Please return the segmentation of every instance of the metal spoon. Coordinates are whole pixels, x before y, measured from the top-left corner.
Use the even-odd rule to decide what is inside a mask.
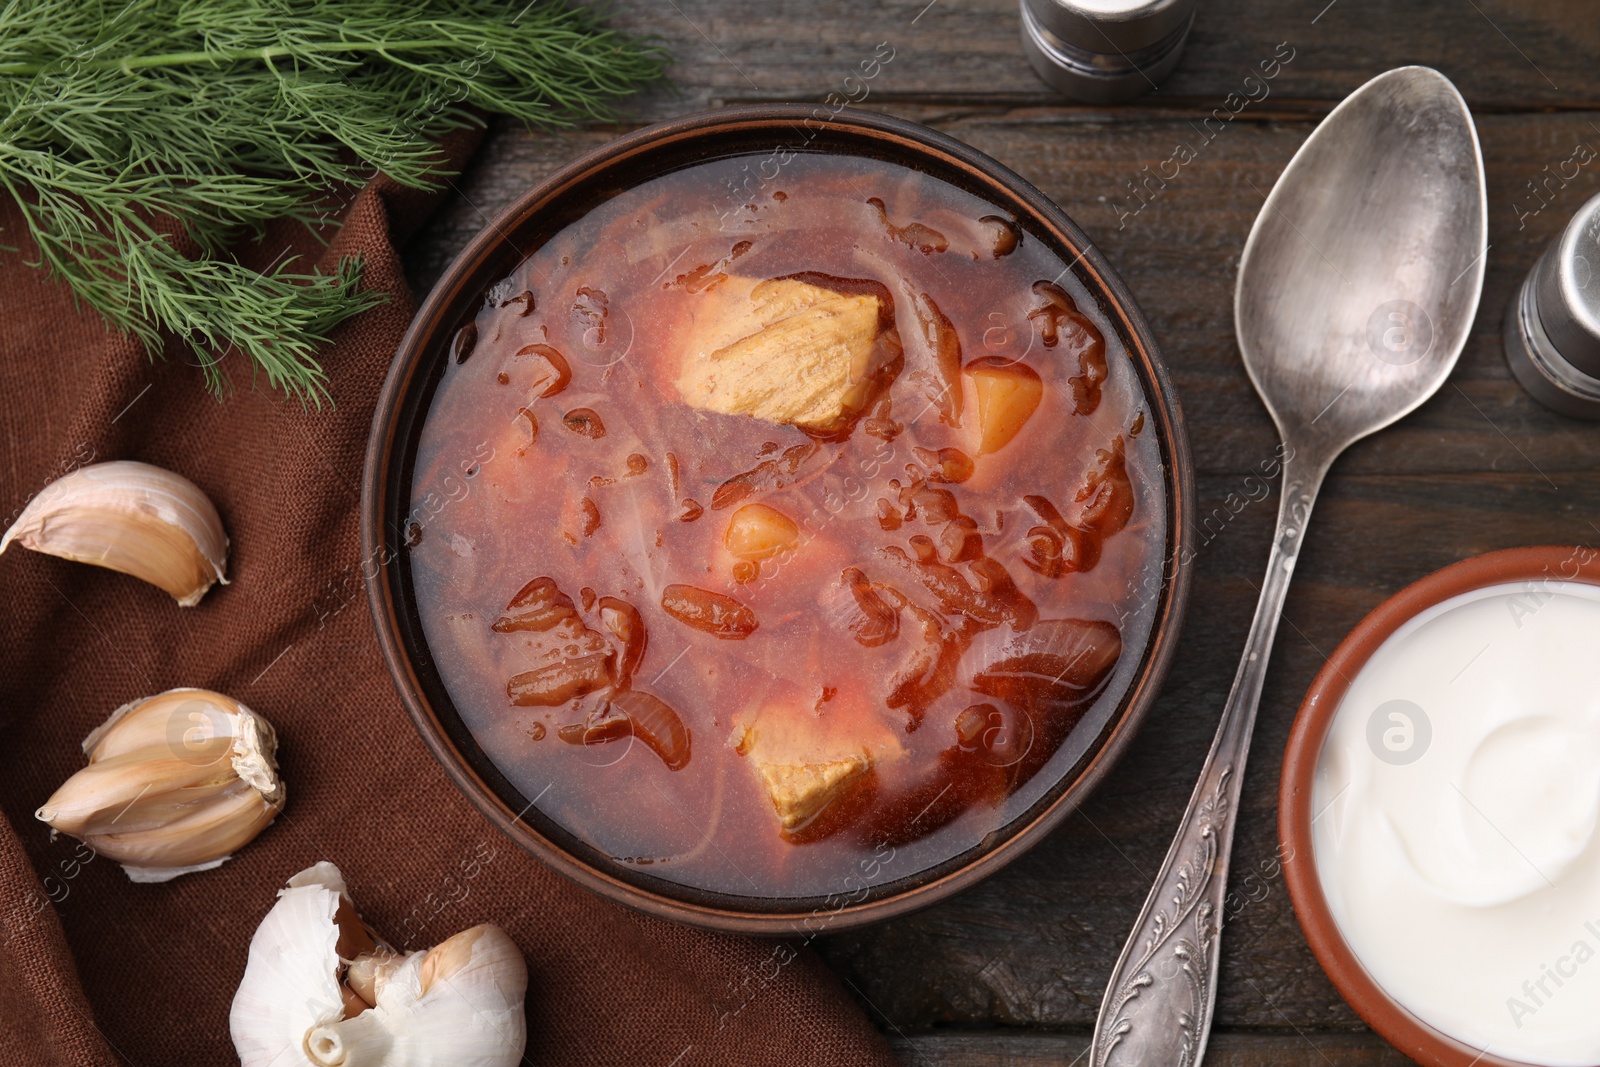
[[[1483,164],[1471,113],[1450,80],[1432,69],[1413,66],[1392,70],[1369,81],[1332,111],[1290,161],[1256,219],[1242,255],[1235,297],[1236,330],[1245,367],[1283,437],[1283,489],[1268,567],[1246,646],[1213,743],[1179,831],[1110,980],[1093,1037],[1090,1065],[1196,1066],[1204,1054],[1213,1010],[1230,851],[1245,761],[1274,635],[1315,497],[1332,462],[1348,445],[1415,410],[1441,386],[1456,362],[1474,319],[1483,283],[1487,220]]]

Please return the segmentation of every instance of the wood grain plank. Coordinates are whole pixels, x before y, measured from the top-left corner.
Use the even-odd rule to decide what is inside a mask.
[[[1337,100],[1378,72],[1409,63],[1432,64],[1453,78],[1474,106],[1497,108],[1592,106],[1600,74],[1591,58],[1600,50],[1600,24],[1586,0],[1521,4],[1511,0],[1409,0],[1404,4],[1358,0],[1208,0],[1200,5],[1182,62],[1156,93],[1131,107],[1098,110],[1107,115],[1176,101],[1213,108],[1284,41],[1297,53],[1276,91],[1303,100]],[[1020,52],[1017,0],[897,0],[876,4],[823,0],[801,5],[774,5],[751,0],[674,0],[664,5],[618,4],[617,24],[637,32],[656,34],[670,42],[679,59],[673,73],[682,95],[640,101],[639,114],[650,118],[723,103],[780,99],[812,100],[837,90],[881,41],[895,49],[895,59],[870,85],[871,107],[883,100],[979,98],[1042,103],[1057,99],[1035,76]]]

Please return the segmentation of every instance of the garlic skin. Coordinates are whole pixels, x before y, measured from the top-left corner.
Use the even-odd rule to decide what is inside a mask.
[[[271,824],[285,803],[286,789],[276,772],[276,735],[269,723],[252,710],[222,693],[182,687],[123,705],[83,741],[89,764],[69,778],[36,812],[36,817],[122,864],[131,879],[138,882],[166,881],[183,873],[217,867]]]
[[[333,864],[322,862],[290,879],[253,937],[245,973],[231,1007],[230,1029],[242,1067],[513,1067],[521,1061],[527,1038],[523,1004],[528,978],[523,956],[500,928],[483,924],[453,936],[432,949],[401,955],[373,942],[355,914],[342,875]]]
[[[312,1063],[304,1049],[306,1036],[317,1026],[343,1018],[343,1002],[338,975],[340,930],[336,920],[347,891],[341,874],[332,863],[321,862],[291,878],[251,940],[245,973],[232,1004],[229,1027],[243,1067],[257,1064],[290,1067]]]
[[[214,504],[193,482],[171,471],[137,461],[109,461],[80,468],[51,483],[32,500],[0,540],[0,554],[14,541],[32,550],[127,573],[164,589],[184,607],[196,605],[214,583],[223,583],[229,542]]]

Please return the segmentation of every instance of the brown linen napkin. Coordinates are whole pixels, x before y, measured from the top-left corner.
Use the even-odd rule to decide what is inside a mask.
[[[501,924],[525,951],[529,969],[527,1062],[537,1065],[893,1064],[891,1051],[814,955],[768,942],[714,935],[645,917],[602,900],[546,869],[502,836],[449,784],[408,721],[377,653],[360,579],[357,508],[362,454],[378,387],[413,310],[397,250],[438,200],[379,179],[355,195],[329,248],[285,226],[239,252],[246,262],[263,267],[286,249],[326,268],[340,255],[365,255],[365,284],[395,297],[341,329],[324,357],[336,406],[307,412],[232,366],[237,392],[221,404],[204,392],[199,372],[176,357],[156,364],[24,260],[35,254],[12,201],[0,196],[0,242],[22,251],[0,256],[0,502],[6,524],[50,480],[85,462],[125,458],[154,462],[190,477],[215,500],[232,540],[228,587],[214,588],[197,608],[179,609],[167,595],[130,577],[13,548],[0,558],[0,602],[6,618],[0,698],[0,1065],[215,1065],[235,1062],[227,1020],[252,933],[287,877],[323,858],[340,865],[368,921],[405,949],[423,948],[480,921]],[[32,811],[84,761],[79,741],[122,702],[178,686],[217,688],[255,708],[277,726],[289,804],[275,825],[221,868],[160,885],[133,885],[114,864],[65,837],[52,842]],[[477,139],[463,134],[446,145],[453,159],[465,161]]]

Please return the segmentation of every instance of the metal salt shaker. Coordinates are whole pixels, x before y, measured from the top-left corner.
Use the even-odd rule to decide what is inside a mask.
[[[1070,97],[1090,103],[1112,103],[1131,99],[1152,90],[1177,65],[1193,19],[1196,0],[1020,0],[1023,48],[1040,78]]]
[[[1508,364],[1519,381],[1537,400],[1558,413],[1600,421],[1600,194],[1584,203],[1560,235],[1546,249],[1512,299],[1504,320],[1503,333]]]

